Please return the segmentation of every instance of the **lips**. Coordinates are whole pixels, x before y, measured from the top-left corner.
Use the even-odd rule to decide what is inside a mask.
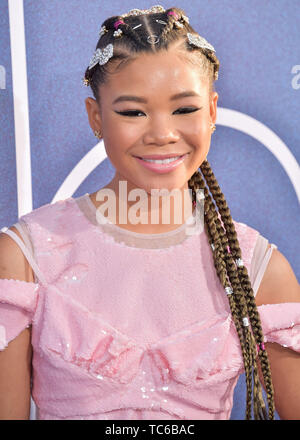
[[[185,155],[190,153],[169,153],[171,154],[157,155],[152,155],[134,156],[141,159],[159,160],[163,160],[176,157],[181,157]]]
[[[159,173],[160,174],[164,173],[168,173],[174,170],[178,167],[179,167],[181,163],[183,163],[188,155],[188,153],[187,153],[168,163],[164,163],[152,162],[147,161],[138,157],[135,157],[140,164],[145,168],[153,172]]]

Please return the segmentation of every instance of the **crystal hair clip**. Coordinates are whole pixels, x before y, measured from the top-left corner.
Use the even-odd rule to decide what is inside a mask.
[[[99,35],[101,37],[106,33],[108,32],[107,28],[104,26],[102,26],[100,30]]]
[[[113,56],[113,44],[110,43],[105,47],[102,49],[98,48],[94,53],[90,61],[89,65],[89,69],[93,68],[96,64],[98,64],[103,65],[107,63],[109,59]]]
[[[123,18],[133,15],[134,16],[142,15],[147,14],[158,13],[165,12],[165,10],[163,6],[159,5],[156,5],[147,10],[133,9],[128,12],[120,16]]]
[[[191,34],[192,33],[187,33],[188,40],[190,44],[195,46],[199,48],[206,48],[215,52],[215,50],[213,46],[207,42],[207,40],[199,35]]]
[[[109,59],[113,57],[113,44],[111,43],[102,49],[98,48],[94,53],[90,61],[88,69],[91,69],[98,64],[103,65],[107,63]],[[199,48],[206,48],[210,50],[216,52],[213,46],[207,42],[207,40],[199,35],[195,34],[187,33],[188,43]],[[158,13],[165,12],[165,9],[160,5],[156,5],[147,10],[133,9],[127,13],[120,16],[123,18],[130,16],[135,16],[147,14]],[[122,34],[122,30],[117,27],[122,23],[123,19],[116,21],[115,26],[114,37],[120,37]],[[150,35],[147,40],[150,43],[157,43],[160,39],[155,35]],[[103,25],[100,30],[99,35],[101,38],[109,30]],[[189,18],[184,15],[179,19],[184,22],[189,23]],[[87,86],[90,85],[90,80],[86,78],[83,78],[83,84]],[[175,23],[176,27],[183,27],[183,25],[178,19]],[[177,18],[177,14],[173,11],[169,11],[168,15],[173,15]],[[164,21],[160,20],[155,20],[158,22],[165,25],[168,24]],[[134,29],[141,26],[139,23]],[[218,79],[218,75],[216,73],[216,79]]]

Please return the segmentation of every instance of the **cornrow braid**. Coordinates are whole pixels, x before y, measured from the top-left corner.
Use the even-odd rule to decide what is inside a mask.
[[[224,232],[222,227],[218,226],[219,220],[213,203],[199,172],[195,172],[188,184],[192,189],[193,194],[197,188],[204,188],[206,212],[204,219],[207,224],[208,234],[210,238],[210,243],[214,245],[213,254],[215,267],[220,280],[224,288],[229,287],[227,276],[229,276],[229,280],[235,295],[228,295],[229,304],[239,338],[244,360],[245,372],[247,391],[246,414],[246,419],[251,419],[252,389],[252,373],[251,369],[252,363],[251,334],[248,328],[242,325],[241,319],[247,315],[247,309],[239,279],[238,279],[233,261],[225,258],[224,255],[229,255],[224,250]],[[231,263],[230,268],[228,263]]]
[[[108,44],[113,42],[114,48],[114,59],[118,59],[125,60],[130,59],[132,54],[140,49],[141,47],[148,48],[147,45],[136,30],[132,28],[144,19],[141,17],[134,17],[122,18],[122,16],[113,16],[103,22],[102,27],[106,29],[106,32],[101,35],[96,46],[96,50],[99,48],[104,48]],[[84,79],[87,84],[90,85],[97,100],[98,100],[98,85],[106,81],[105,80],[107,73],[107,65],[101,66],[97,64],[91,69],[87,68],[84,75]],[[118,27],[122,32],[122,38],[115,37],[114,33],[116,30],[115,23],[119,21],[124,23],[119,23]]]
[[[242,257],[234,225],[232,219],[227,203],[208,162],[204,161],[201,166],[201,170],[208,184],[210,190],[216,202],[228,239],[232,255],[235,260]],[[264,342],[264,338],[261,326],[261,323],[254,297],[254,293],[251,286],[247,269],[243,266],[236,269],[237,273],[242,285],[247,303],[248,313],[256,344],[260,344]],[[264,381],[266,387],[269,409],[269,418],[274,420],[274,393],[271,376],[271,372],[268,357],[265,350],[259,350],[258,356],[261,364]],[[254,374],[257,374],[257,368],[254,369]],[[255,382],[258,383],[258,378]]]
[[[218,80],[219,74],[219,61],[214,52],[209,50],[210,49],[202,49],[205,55],[211,63],[213,67],[213,74],[214,80]]]
[[[123,34],[121,38],[127,37],[131,40],[134,45],[137,43],[142,46],[146,46],[147,43],[143,41],[140,37],[138,32],[132,28],[135,25],[134,20],[131,16],[130,19],[123,18],[120,16],[113,22],[112,27],[113,32],[115,32],[116,28],[115,30],[114,24],[119,20],[123,22],[118,25],[118,29],[121,29]],[[144,19],[141,18],[139,19],[135,19],[135,20],[137,24]],[[130,20],[130,24],[126,21]]]
[[[176,28],[178,33],[181,29],[176,26],[176,24],[179,20],[183,25],[184,32],[189,31],[190,33],[191,29],[190,26],[186,24],[185,16],[184,11],[178,8],[172,8],[167,10],[165,14],[166,14],[167,24],[162,32],[161,37],[165,41],[169,32]],[[197,50],[202,52],[207,58],[210,62],[213,67],[213,76],[214,80],[218,80],[218,75],[220,63],[214,52],[208,49],[204,48],[194,48],[190,50]],[[173,12],[177,15],[168,15],[168,12]]]
[[[174,29],[178,30],[176,32],[180,31],[180,27],[179,30],[176,26],[176,21],[177,23],[180,19],[183,26],[184,29],[185,27],[185,21],[181,19],[183,19],[183,14],[181,10],[177,8],[170,8],[165,11],[165,18],[167,21],[167,23],[164,28],[161,34],[161,39],[163,40],[167,40],[167,37],[170,32]],[[177,15],[169,14],[167,13],[173,12]],[[186,28],[185,31],[186,33]]]

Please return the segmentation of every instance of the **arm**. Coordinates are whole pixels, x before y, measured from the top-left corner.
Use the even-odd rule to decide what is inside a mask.
[[[300,353],[284,347],[276,343],[266,343],[265,346],[270,363],[274,393],[275,408],[281,419],[296,420],[300,420]],[[256,305],[284,303],[289,302],[300,302],[300,286],[294,273],[288,261],[280,251],[274,249],[256,296]],[[261,370],[259,365],[259,374],[261,382],[264,386]]]
[[[30,415],[30,395],[31,361],[32,357],[31,336],[31,326],[23,331],[12,341],[8,345],[3,351],[0,351],[0,419],[5,420],[10,419],[29,419]],[[18,245],[6,234],[0,234],[0,278],[17,279],[24,281],[33,282],[34,278],[32,270]],[[15,227],[9,228],[22,239],[18,231]]]

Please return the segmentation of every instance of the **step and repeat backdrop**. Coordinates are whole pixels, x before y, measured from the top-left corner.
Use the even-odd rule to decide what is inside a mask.
[[[233,218],[258,230],[286,256],[296,274],[300,279],[299,222],[300,175],[299,169],[300,147],[300,40],[298,14],[300,0],[210,0],[176,1],[160,3],[165,9],[176,6],[184,9],[194,29],[214,46],[220,62],[219,78],[215,89],[219,93],[217,122],[208,157],[228,203]],[[106,155],[103,143],[98,143],[88,123],[84,100],[93,93],[81,83],[84,73],[94,51],[102,22],[109,16],[122,14],[134,8],[147,9],[154,5],[150,1],[134,0],[111,1],[61,0],[0,0],[0,228],[12,225],[22,215],[47,203],[97,190],[109,182],[115,173]],[[245,378],[242,374],[235,390],[231,419],[243,419],[245,411]],[[32,401],[31,419],[35,419],[35,407]]]

